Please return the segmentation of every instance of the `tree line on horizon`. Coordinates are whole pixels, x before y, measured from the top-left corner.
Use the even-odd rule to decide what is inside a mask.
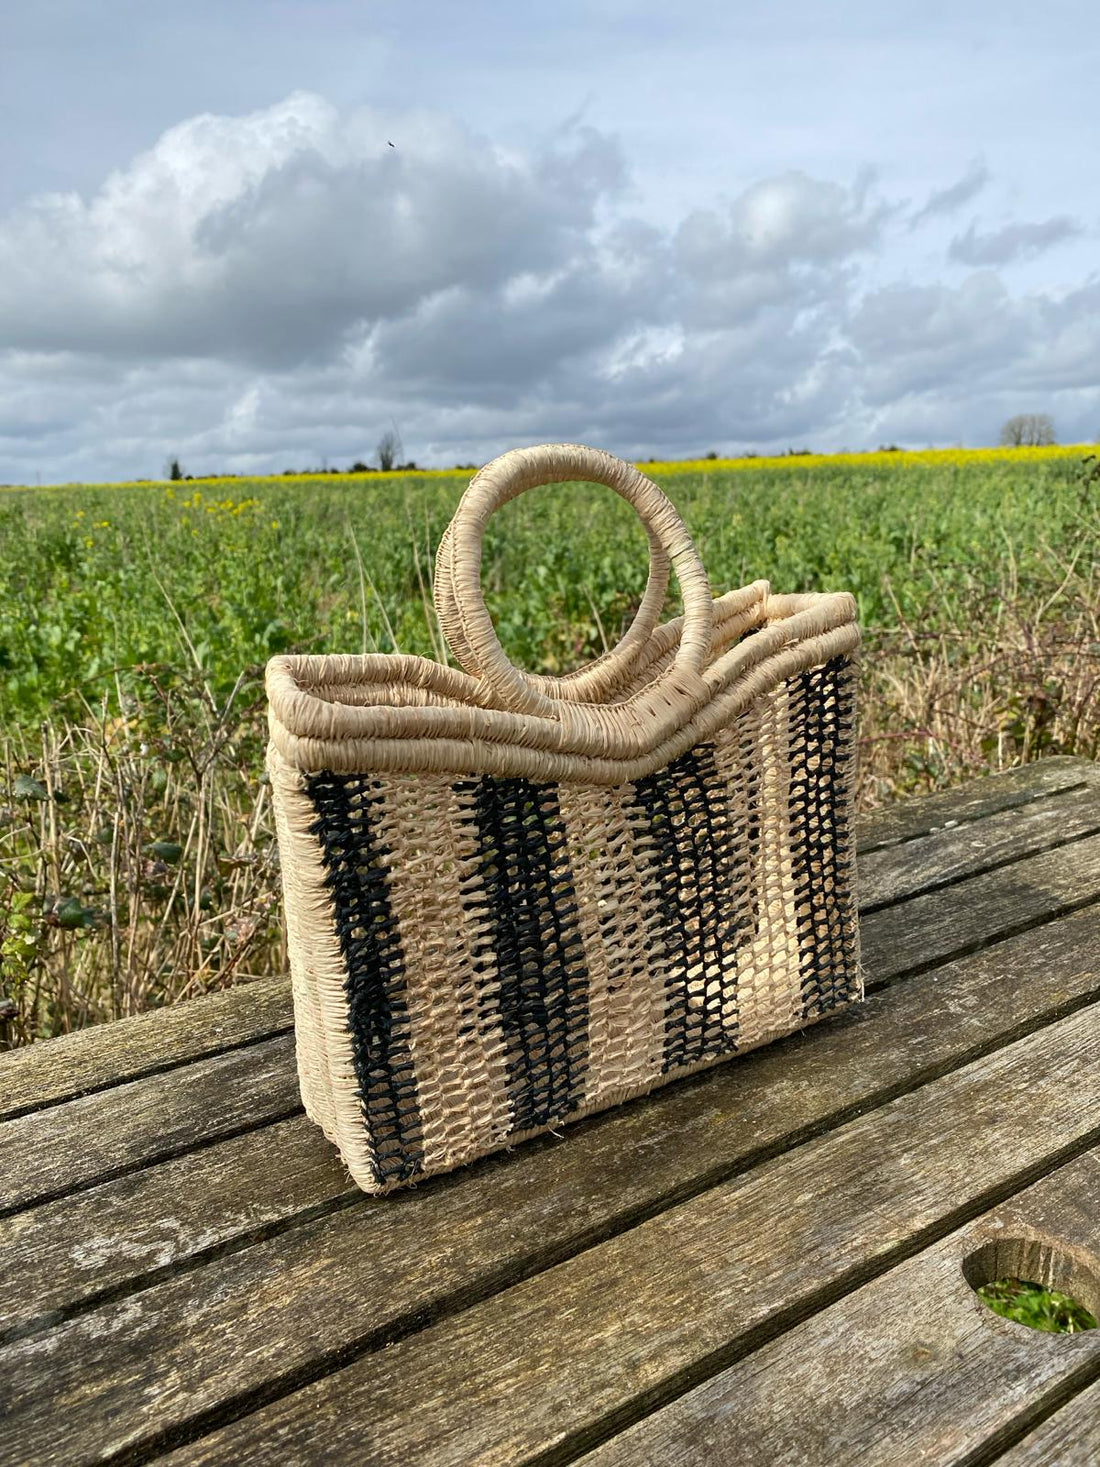
[[[322,474],[393,472],[418,472],[418,466],[414,460],[398,462],[403,447],[399,434],[395,428],[383,435],[376,449],[377,464],[356,460],[346,469],[325,465],[319,469],[284,469],[281,475]],[[1051,415],[1043,413],[1021,413],[1007,419],[1000,430],[999,445],[1007,447],[1036,447],[1053,446],[1056,442],[1054,423]],[[167,462],[167,478],[174,482],[192,480],[195,476],[184,472],[178,455],[173,455]],[[809,447],[798,448],[789,447],[783,456],[811,456],[813,452]],[[875,452],[905,452],[898,444],[879,444]],[[475,472],[480,465],[472,463],[459,463],[452,466],[457,470]],[[222,478],[253,477],[247,474],[227,472],[212,476]],[[711,449],[701,457],[707,460],[718,460],[719,454]],[[739,456],[748,459],[759,457],[754,451]]]

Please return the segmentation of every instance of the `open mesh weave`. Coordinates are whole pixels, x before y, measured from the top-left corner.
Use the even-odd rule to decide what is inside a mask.
[[[438,1048],[438,1027],[499,1052],[505,1104],[486,1117],[486,1130],[460,1138],[474,1152],[563,1122],[624,1090],[638,1090],[812,1021],[859,992],[847,800],[853,745],[853,674],[846,658],[806,671],[776,691],[775,705],[785,705],[786,748],[776,749],[756,709],[714,742],[691,749],[664,769],[580,802],[567,786],[491,776],[451,781],[450,830],[440,826],[444,811],[405,802],[402,821],[387,813],[416,776],[317,773],[305,779],[346,969],[348,1025],[372,1164],[383,1183],[408,1181],[426,1168],[419,1056]],[[410,1007],[406,973],[439,938],[424,918],[439,862],[426,859],[425,823],[442,839],[457,881],[462,939],[450,957],[432,1008]],[[429,1110],[462,1106],[470,1076],[457,1069],[443,1094],[436,1074]],[[761,841],[765,824],[774,828],[777,760],[784,768],[786,840]],[[751,986],[752,1029],[742,1027],[741,990]],[[420,870],[422,891],[403,874],[396,898],[392,873]],[[634,1023],[639,984],[650,1022]],[[592,1065],[592,1030],[601,1031],[600,1064]],[[773,1013],[761,1012],[761,967]]]

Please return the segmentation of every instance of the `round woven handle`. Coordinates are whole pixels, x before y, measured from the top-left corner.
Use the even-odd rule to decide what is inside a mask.
[[[636,656],[657,624],[667,584],[670,563],[680,584],[685,614],[681,641],[669,673],[702,672],[710,647],[713,605],[707,574],[682,519],[664,494],[632,465],[600,450],[569,444],[557,444],[510,451],[487,464],[471,481],[441,542],[437,556],[434,598],[441,625],[456,659],[467,672],[486,681],[504,708],[556,717],[562,701],[598,701]],[[529,489],[545,484],[590,480],[612,489],[635,508],[648,533],[651,555],[650,574],[643,600],[632,626],[615,648],[583,671],[562,679],[535,677],[512,665],[499,642],[483,597],[480,578],[483,537],[487,521],[498,508]]]
[[[530,673],[523,669],[515,669],[528,685],[547,695],[569,701],[602,701],[628,673],[659,622],[670,577],[670,558],[650,532],[650,569],[644,593],[629,629],[616,645],[580,669],[561,676]],[[437,571],[433,595],[440,622],[456,660],[471,676],[481,676],[482,672],[475,653],[466,638],[450,575],[452,522],[445,531],[437,551]]]

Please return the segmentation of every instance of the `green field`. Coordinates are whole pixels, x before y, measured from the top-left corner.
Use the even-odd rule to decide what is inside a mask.
[[[33,726],[71,692],[96,701],[105,692],[117,713],[119,692],[142,695],[129,670],[139,662],[199,668],[217,697],[226,697],[241,672],[288,648],[321,652],[395,649],[434,655],[433,631],[425,607],[435,547],[462,490],[460,478],[409,477],[221,482],[213,491],[208,485],[24,491],[0,499],[0,667],[5,675],[0,707],[6,725]],[[800,468],[796,459],[788,471],[669,474],[660,483],[682,511],[718,592],[764,575],[777,590],[847,589],[856,593],[864,626],[875,630],[929,615],[946,628],[987,618],[1013,565],[1021,582],[1047,583],[1056,553],[1071,557],[1083,530],[1077,460],[900,469]],[[645,583],[645,539],[629,508],[603,488],[536,490],[493,520],[486,552],[485,588],[507,649],[526,666],[559,671],[600,649],[600,626],[610,636]]]
[[[466,482],[454,476],[369,476],[13,491],[0,495],[0,656],[4,762],[0,777],[0,1043],[18,1043],[281,967],[277,874],[262,772],[262,664],[273,652],[394,650],[440,655],[429,607],[433,550]],[[850,589],[857,596],[866,637],[860,798],[866,807],[1049,752],[1096,753],[1100,520],[1078,453],[1056,455],[960,455],[929,462],[901,454],[660,473],[701,549],[716,593],[765,575],[777,590]],[[486,546],[484,586],[507,650],[527,667],[560,672],[617,637],[646,579],[645,537],[627,507],[602,488],[536,490],[493,520]]]

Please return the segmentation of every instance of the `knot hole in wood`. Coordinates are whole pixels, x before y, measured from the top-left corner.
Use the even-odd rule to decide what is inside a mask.
[[[987,1241],[963,1259],[962,1269],[965,1280],[975,1292],[987,1285],[1009,1279],[1035,1284],[1068,1296],[1078,1305],[1095,1317],[1100,1319],[1100,1259],[1080,1248],[1042,1236],[1011,1236]]]

